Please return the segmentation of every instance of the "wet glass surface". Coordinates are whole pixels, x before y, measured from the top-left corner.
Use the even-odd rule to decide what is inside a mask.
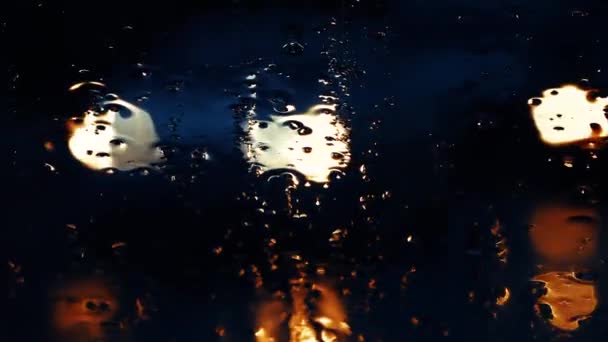
[[[1,6],[0,29],[5,73],[0,105],[4,115],[2,188],[5,194],[3,232],[8,324],[2,328],[1,341],[362,341],[543,341],[548,340],[597,341],[606,335],[606,181],[606,48],[604,28],[608,10],[603,1],[393,1],[389,0],[158,2],[108,0],[102,3],[38,1]]]

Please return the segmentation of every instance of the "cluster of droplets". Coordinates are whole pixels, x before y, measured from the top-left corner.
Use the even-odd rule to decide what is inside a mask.
[[[118,97],[118,95],[110,93],[102,96],[94,95],[93,105],[81,115],[73,117],[68,121],[67,126],[69,131],[68,146],[73,157],[89,168],[95,170],[101,170],[111,173],[116,171],[147,170],[163,162],[164,155],[157,145],[159,141],[152,117],[143,109]],[[99,93],[99,89],[105,90],[105,85],[98,82],[83,82],[71,86],[69,91],[76,91],[82,88],[90,88],[95,90],[94,94]]]
[[[302,187],[309,188],[314,185],[328,189],[332,181],[342,178],[350,163],[350,130],[342,115],[342,105],[331,84],[321,85],[320,95],[302,97],[303,101],[317,103],[303,110],[294,99],[295,95],[279,86],[290,82],[290,75],[275,63],[265,64],[259,60],[248,66],[252,69],[241,81],[239,90],[229,92],[237,96],[237,101],[231,106],[237,132],[237,142],[253,174],[268,182],[268,187],[253,186],[257,189],[238,197],[258,202],[260,213],[275,215],[283,206],[292,218],[307,218],[308,214],[301,204],[302,198],[296,194],[298,188]],[[273,188],[278,186],[283,193],[283,203],[271,203],[270,198],[277,196],[264,196],[267,187]],[[312,199],[314,205],[319,208],[320,202],[318,197]],[[314,89],[319,86],[311,83],[310,88]]]
[[[313,205],[319,209],[334,198],[324,197],[320,188],[328,189],[333,181],[343,178],[351,161],[349,124],[342,113],[354,112],[345,99],[349,97],[352,80],[365,73],[347,53],[348,40],[329,37],[326,49],[321,53],[328,59],[328,71],[318,78],[318,86],[322,87],[314,106],[301,108],[288,94],[277,92],[267,98],[261,96],[264,75],[272,74],[290,78],[272,63],[248,74],[243,81],[244,91],[232,108],[236,124],[244,133],[239,139],[239,145],[255,173],[268,183],[281,182],[285,184],[285,201],[291,218],[300,219],[309,216],[297,206],[302,199],[293,192],[302,186],[310,190]],[[88,135],[107,138],[112,150],[106,152],[98,148],[85,150],[85,155],[110,162],[106,164],[97,164],[80,157],[80,151],[73,152],[74,157],[90,168],[113,172],[143,168],[146,173],[149,166],[155,166],[180,151],[175,147],[158,146],[158,138],[155,132],[144,139],[135,139],[124,119],[152,123],[150,115],[138,106],[147,101],[150,94],[145,92],[136,99],[137,105],[127,102],[114,95],[107,95],[81,117],[73,119],[71,123],[72,136]],[[274,303],[278,300],[282,309],[279,315],[269,315],[271,323],[286,322],[291,340],[303,342],[324,341],[337,341],[351,334],[340,295],[349,297],[351,290],[344,285],[339,292],[323,281],[328,271],[326,266],[319,264],[314,268],[298,254],[291,256],[297,270],[296,276],[290,279],[287,293],[274,292],[272,304],[263,304],[261,311],[276,312]],[[364,311],[370,312],[374,300],[381,300],[385,295],[377,279],[372,276],[365,278],[356,268],[337,278],[342,282],[361,278],[368,293]],[[358,201],[366,223],[373,225],[375,220],[370,209],[377,203],[388,201],[392,195],[390,191],[362,194]],[[327,230],[327,244],[338,252],[357,223],[350,223]],[[239,270],[239,276],[250,276],[255,288],[261,291],[266,285],[265,269],[258,264],[252,264]],[[267,256],[271,271],[279,270],[280,256],[273,250],[283,241],[277,236],[267,238]],[[277,214],[276,206],[269,204],[269,199],[257,194],[257,190],[251,194],[243,193],[241,197],[259,203],[258,211],[262,214]],[[202,146],[188,149],[187,153],[193,166],[209,158],[209,152]],[[301,56],[306,45],[292,39],[281,47],[289,56]],[[276,334],[262,322],[255,334],[257,341],[277,341]],[[130,150],[137,144],[151,148],[153,153],[146,157],[137,153],[121,158],[120,151]],[[370,183],[370,169],[363,163],[353,168],[353,175],[366,183]],[[137,315],[143,320],[149,317],[148,306],[144,298],[137,298],[135,304]],[[124,242],[115,240],[110,247],[116,256],[123,255],[128,245]],[[169,129],[176,139],[181,119],[179,115],[171,118]],[[402,274],[401,285],[404,290],[416,270],[413,266]],[[70,90],[75,91],[83,87],[106,87],[97,81],[74,85]],[[212,254],[219,257],[226,255],[226,246],[218,244],[211,249]],[[147,78],[152,74],[150,69],[142,64],[137,66],[139,76]],[[379,156],[373,144],[364,154],[371,158]],[[83,247],[77,249],[77,256],[81,259],[87,258],[87,250]],[[169,91],[180,91],[184,85],[178,82],[169,86]],[[403,238],[405,244],[414,244],[415,238],[407,233]],[[381,124],[379,120],[370,123],[370,130],[377,130]],[[220,336],[227,334],[224,326],[218,326],[216,333]],[[421,320],[412,316],[411,323],[418,326]],[[244,220],[243,227],[252,228],[252,223]],[[87,142],[74,142],[74,146],[83,147]],[[264,223],[264,229],[271,231],[270,224]],[[72,225],[69,232],[77,232],[76,226]],[[334,18],[330,25],[337,25]],[[378,261],[384,258],[378,253]],[[283,319],[285,311],[289,319]],[[266,107],[272,109],[264,113]]]
[[[348,131],[338,120],[334,113],[336,109],[329,105],[318,105],[301,114],[294,114],[287,116],[279,116],[271,115],[269,120],[254,120],[254,124],[249,129],[250,143],[244,147],[246,155],[251,163],[257,166],[259,171],[263,173],[273,170],[290,170],[300,173],[306,180],[318,183],[325,183],[329,181],[330,173],[340,171],[348,165],[350,158],[348,142]]]
[[[300,342],[332,342],[352,334],[351,329],[346,320],[346,310],[341,301],[337,292],[329,285],[320,281],[313,281],[308,274],[309,263],[298,255],[293,255],[291,259],[293,260],[296,274],[289,282],[289,293],[277,292],[270,297],[266,296],[257,308],[257,323],[258,327],[255,333],[256,341],[262,342],[279,341],[281,326],[287,321],[289,341]],[[318,268],[316,277],[323,277],[326,269]]]

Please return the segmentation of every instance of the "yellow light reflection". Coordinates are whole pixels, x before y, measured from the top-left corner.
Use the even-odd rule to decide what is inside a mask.
[[[255,332],[256,342],[275,342],[276,338],[279,334],[280,328],[286,314],[286,307],[282,301],[278,298],[273,299],[262,303],[257,311],[257,326],[260,328]]]
[[[565,203],[551,203],[538,206],[531,216],[529,235],[532,246],[543,264],[543,268],[552,270],[535,276],[531,280],[543,283],[547,292],[538,299],[538,303],[548,305],[552,313],[550,324],[561,330],[570,331],[576,330],[579,326],[578,322],[590,316],[594,311],[598,302],[595,282],[578,279],[572,270],[589,267],[591,261],[598,256],[598,246],[601,222],[597,209],[590,207],[578,206]]]
[[[350,163],[349,132],[335,114],[335,105],[317,105],[309,109],[306,113],[289,115],[271,115],[270,120],[255,121],[249,125],[249,135],[250,141],[244,147],[244,151],[249,162],[260,166],[262,172],[281,169],[288,169],[297,171],[311,182],[322,183],[328,182],[331,172],[344,169]]]
[[[69,91],[74,91],[79,89],[87,85],[92,85],[100,87],[105,87],[105,84],[104,84],[100,82],[90,81],[86,81],[88,82],[82,82],[72,85],[69,89]]]
[[[269,336],[269,335],[264,328],[259,328],[255,333],[256,341],[259,342],[273,342],[276,340],[271,336]]]
[[[159,141],[152,118],[146,111],[128,102],[118,98],[99,103],[105,111],[101,112],[89,110],[81,117],[74,118],[67,124],[70,132],[68,144],[71,154],[84,165],[95,170],[101,170],[110,168],[125,171],[141,168],[146,168],[162,161],[163,153],[156,145]]]
[[[531,280],[541,282],[545,285],[547,293],[538,299],[538,303],[547,305],[551,308],[552,316],[550,323],[554,326],[562,330],[571,331],[578,329],[580,321],[590,316],[596,308],[598,302],[594,283],[576,278],[573,272],[550,272],[536,276]]]
[[[603,138],[608,136],[608,122],[604,110],[608,104],[608,98],[598,97],[592,100],[590,91],[583,90],[573,85],[565,85],[559,88],[545,90],[542,97],[529,99],[529,103],[533,119],[543,142],[550,145],[561,145],[584,142],[597,138]]]
[[[315,330],[310,323],[309,318],[309,314],[306,302],[307,291],[303,284],[299,284],[292,286],[291,292],[292,300],[292,314],[289,321],[290,339],[291,342],[318,342]]]
[[[509,288],[505,288],[504,291],[504,295],[497,297],[496,302],[497,305],[500,306],[504,306],[509,301],[510,297],[510,292]]]
[[[326,330],[322,330],[321,337],[322,342],[337,342],[338,340],[338,338],[336,334],[330,331]]]
[[[351,335],[351,330],[349,326],[346,322],[347,317],[345,309],[339,297],[338,293],[328,286],[319,284],[314,284],[313,289],[318,291],[321,295],[317,302],[317,310],[321,316],[315,319],[315,321],[321,324],[325,328],[340,332],[347,335]]]
[[[272,342],[277,341],[281,327],[287,316],[287,311],[291,312],[288,322],[289,342],[321,342],[338,341],[340,336],[351,335],[351,328],[346,322],[346,311],[336,291],[325,285],[313,284],[312,289],[318,292],[318,298],[313,299],[305,278],[299,278],[291,281],[290,295],[291,303],[290,308],[277,298],[262,303],[257,310],[257,329],[255,335],[257,342]],[[314,316],[311,309],[318,315]],[[307,304],[312,302],[312,308]]]

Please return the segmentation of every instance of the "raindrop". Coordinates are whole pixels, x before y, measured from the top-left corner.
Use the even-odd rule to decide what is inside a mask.
[[[294,120],[288,120],[283,123],[283,126],[286,126],[293,130],[297,130],[304,127],[302,123],[298,121]]]
[[[122,140],[124,139],[117,138],[115,139],[110,140],[110,144],[117,147],[126,147],[126,141]]]
[[[130,118],[132,115],[131,111],[124,107],[116,104],[108,104],[106,108],[109,111],[114,112],[119,114],[121,118]]]
[[[54,166],[48,163],[46,163],[44,164],[46,168],[52,172],[53,172],[57,169]]]
[[[113,101],[119,99],[119,96],[117,94],[111,93],[109,93],[105,95],[105,100],[109,101]]]
[[[284,53],[294,56],[298,56],[303,54],[304,50],[304,46],[298,42],[296,41],[291,41],[283,45],[282,49]]]
[[[309,135],[313,133],[313,130],[309,127],[302,127],[298,129],[298,134],[302,136],[307,135]]]
[[[275,96],[268,101],[273,105],[273,110],[278,113],[284,114],[293,112],[296,109],[294,105],[289,104],[287,99],[282,96],[278,95],[280,96]]]
[[[136,101],[140,103],[143,102],[147,101],[149,98],[149,94],[144,94],[146,95],[141,95],[136,98]]]
[[[171,92],[179,92],[183,89],[184,85],[184,81],[178,80],[175,81],[170,83],[167,87],[167,89]]]
[[[595,134],[601,134],[602,130],[602,126],[600,124],[596,123],[590,123],[590,127],[594,135]]]
[[[571,223],[588,224],[595,222],[595,218],[591,216],[585,215],[579,215],[575,216],[571,216],[567,218],[567,221]]]
[[[589,16],[589,12],[581,10],[572,10],[571,12],[571,16],[574,17],[585,17]]]
[[[195,160],[206,160],[208,159],[208,155],[206,151],[202,150],[197,148],[198,149],[194,149],[191,153],[191,158]]]
[[[336,160],[340,160],[344,158],[344,155],[340,153],[336,152],[332,152],[332,159]]]

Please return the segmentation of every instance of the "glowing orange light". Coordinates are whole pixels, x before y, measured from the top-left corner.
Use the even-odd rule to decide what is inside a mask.
[[[273,299],[262,303],[257,311],[257,326],[260,328],[255,332],[256,342],[274,342],[279,333],[280,327],[283,321],[283,316],[286,310],[286,307],[282,301],[278,298],[273,298]]]
[[[532,244],[538,255],[548,262],[555,264],[585,262],[597,254],[600,229],[600,223],[599,216],[595,209],[561,204],[539,206],[530,218],[531,227],[529,233]]]
[[[120,310],[119,294],[107,279],[93,277],[80,280],[69,281],[51,291],[52,305],[52,323],[53,333],[61,340],[105,340],[109,335],[114,336],[121,329],[119,324],[108,324],[116,321]]]
[[[319,292],[319,298],[314,301],[315,312],[320,314],[316,317],[312,317],[307,303],[310,299],[310,292],[303,277],[291,281],[291,314],[288,321],[288,326],[290,337],[289,342],[320,342],[317,337],[319,333],[313,324],[314,321],[321,327],[320,334],[322,342],[338,341],[338,334],[345,335],[351,335],[351,328],[346,322],[346,313],[337,292],[325,285],[313,284],[312,289]],[[281,300],[275,299],[262,303],[258,311],[258,329],[255,334],[257,342],[274,342],[283,321],[283,316],[287,308]]]
[[[546,286],[547,293],[538,299],[538,303],[547,305],[551,308],[552,316],[550,323],[561,330],[572,331],[579,328],[579,321],[583,320],[591,315],[596,308],[598,302],[594,283],[576,278],[574,273],[570,272],[551,272],[536,276],[531,280],[541,282]]]
[[[505,263],[506,265],[508,258],[509,250],[507,246],[507,242],[505,238],[502,233],[502,227],[499,221],[497,220],[490,230],[492,235],[497,239],[496,244],[495,242],[496,248],[496,254],[500,262]]]
[[[506,304],[509,301],[510,297],[510,290],[507,288],[505,288],[504,291],[504,295],[500,296],[496,299],[496,304],[500,306],[502,306]]]
[[[46,151],[50,152],[54,151],[55,147],[53,143],[54,142],[48,141],[44,143],[44,147]]]

